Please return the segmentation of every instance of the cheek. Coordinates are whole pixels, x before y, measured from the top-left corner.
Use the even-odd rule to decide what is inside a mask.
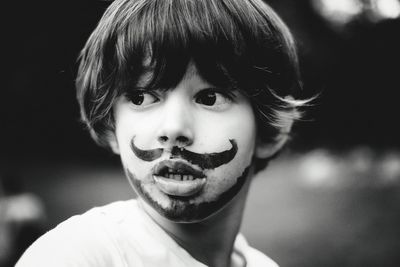
[[[151,173],[151,165],[146,162],[140,160],[130,155],[123,155],[121,152],[121,161],[124,168],[132,174],[132,176],[127,176],[130,181],[132,177],[144,184],[149,184],[154,183],[153,179],[149,173]]]
[[[199,123],[197,130],[199,141],[199,146],[201,150],[210,151],[220,151],[228,148],[229,144],[228,139],[234,139],[237,143],[238,147],[237,154],[230,162],[215,169],[209,170],[206,173],[209,179],[205,189],[205,194],[203,197],[205,201],[212,201],[218,199],[222,193],[226,192],[236,184],[243,173],[252,163],[256,140],[256,125],[254,113],[250,105],[241,105],[234,108],[228,112],[220,115],[206,116],[200,116],[196,118]]]
[[[249,162],[246,158],[252,158],[254,151],[256,136],[256,124],[253,112],[250,106],[245,106],[235,108],[227,114],[216,115],[212,116],[203,116],[197,120],[200,122],[197,124],[197,128],[199,147],[206,151],[220,151],[228,148],[229,144],[228,140],[232,139],[235,140],[238,146],[238,150],[234,160],[240,158],[241,161],[245,160],[245,164],[239,164],[240,168],[249,163]],[[235,168],[235,164],[232,168]]]
[[[158,204],[159,206],[163,208],[167,208],[170,206],[171,202],[169,198],[155,187],[154,184],[153,180],[151,180],[143,181],[143,178],[141,179],[131,171],[125,166],[125,171],[131,185],[135,191],[137,195],[141,197],[142,198],[148,198],[149,195],[151,199],[151,200]]]
[[[236,155],[232,161],[213,170],[208,170],[209,182],[205,191],[207,192],[205,197],[207,201],[217,200],[221,194],[227,191],[238,183],[238,178],[241,177],[246,168],[248,168],[252,163],[255,146],[256,134],[256,125],[252,110],[244,110],[244,111],[236,113],[234,117],[225,120],[224,123],[220,122],[216,122],[213,126],[215,130],[215,135],[208,138],[208,140],[219,140],[214,142],[222,142],[228,139],[233,139],[237,142],[238,150]]]
[[[150,168],[152,167],[151,163],[141,160],[135,156],[130,145],[133,137],[136,136],[137,144],[143,147],[152,147],[148,142],[149,138],[146,137],[150,136],[148,133],[154,132],[149,119],[145,120],[143,118],[140,114],[135,114],[130,108],[128,104],[120,104],[114,109],[115,125],[115,133],[118,145],[121,160],[124,166],[134,172],[135,176],[142,180],[144,176],[149,173]]]
[[[208,181],[204,191],[205,193],[202,200],[207,202],[212,201],[219,199],[222,193],[226,192],[236,185],[240,181],[238,180],[243,174],[245,170],[251,166],[253,157],[254,145],[250,145],[247,147],[242,147],[238,146],[238,151],[234,159],[228,163],[219,167],[215,169],[206,171],[206,174],[208,178]],[[251,141],[250,144],[254,144]],[[248,179],[247,177],[244,179]]]
[[[152,147],[152,141],[154,138],[156,126],[160,123],[161,116],[155,111],[149,111],[143,112],[133,111],[129,103],[123,100],[119,100],[114,107],[114,114],[116,131],[116,135],[119,146],[126,149],[130,149],[130,142],[133,136],[136,136],[136,140],[138,145],[145,148],[149,148]]]

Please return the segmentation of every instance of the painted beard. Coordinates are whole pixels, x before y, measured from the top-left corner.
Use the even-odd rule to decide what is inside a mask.
[[[246,167],[242,174],[236,179],[236,183],[223,193],[215,200],[207,202],[195,203],[191,203],[192,197],[183,197],[167,195],[170,203],[167,208],[164,207],[154,199],[150,193],[145,188],[141,180],[137,179],[134,174],[125,167],[125,171],[137,194],[160,214],[164,217],[172,221],[179,222],[197,222],[207,218],[221,209],[237,195],[245,183],[249,172],[250,166]]]
[[[217,196],[210,199],[201,199],[205,189],[211,190],[210,186],[205,186],[209,177],[203,173],[229,163],[236,156],[237,150],[237,145],[235,140],[229,140],[232,147],[225,151],[214,153],[199,154],[185,149],[181,147],[173,147],[170,151],[169,159],[160,162],[155,165],[151,172],[144,177],[138,177],[125,166],[125,172],[137,194],[160,214],[166,218],[176,222],[194,222],[202,220],[217,212],[221,209],[236,196],[246,182],[251,164],[245,168],[241,175],[234,180],[236,182]],[[147,150],[141,150],[134,143],[134,136],[131,141],[131,148],[136,157],[144,161],[151,162],[160,158],[164,152],[162,148]],[[213,177],[213,179],[218,179],[218,177]]]

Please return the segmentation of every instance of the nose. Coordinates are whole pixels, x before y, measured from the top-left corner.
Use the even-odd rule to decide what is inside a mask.
[[[179,95],[177,96],[171,96],[165,101],[163,111],[162,109],[163,114],[159,130],[158,128],[157,138],[158,142],[164,147],[172,148],[173,146],[184,147],[189,146],[193,143],[194,139],[193,119],[192,114],[190,108],[190,104],[186,103]]]

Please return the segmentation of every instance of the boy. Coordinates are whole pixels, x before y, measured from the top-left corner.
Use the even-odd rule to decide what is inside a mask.
[[[292,92],[300,87],[296,52],[291,34],[276,14],[260,0],[115,0],[107,10],[82,51],[77,80],[78,100],[80,104],[82,117],[96,142],[119,154],[127,177],[138,196],[137,200],[113,203],[106,206],[93,209],[82,215],[72,217],[36,241],[20,260],[17,266],[255,266],[277,266],[266,256],[249,246],[242,235],[238,234],[248,189],[254,174],[265,167],[267,163],[285,144],[293,122],[299,117],[296,107],[302,104],[291,97]]]

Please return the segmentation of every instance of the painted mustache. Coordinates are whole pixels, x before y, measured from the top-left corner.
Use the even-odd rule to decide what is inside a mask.
[[[232,146],[229,150],[221,151],[223,152],[209,153],[200,154],[184,149],[186,148],[174,146],[171,151],[171,159],[177,158],[186,160],[190,163],[198,166],[203,169],[214,169],[231,161],[235,156],[238,150],[236,141],[232,139],[228,139]],[[135,155],[140,159],[144,161],[153,161],[161,157],[164,150],[163,148],[159,148],[148,150],[143,150],[138,148],[134,143],[134,138],[132,138],[131,144],[131,148]]]

